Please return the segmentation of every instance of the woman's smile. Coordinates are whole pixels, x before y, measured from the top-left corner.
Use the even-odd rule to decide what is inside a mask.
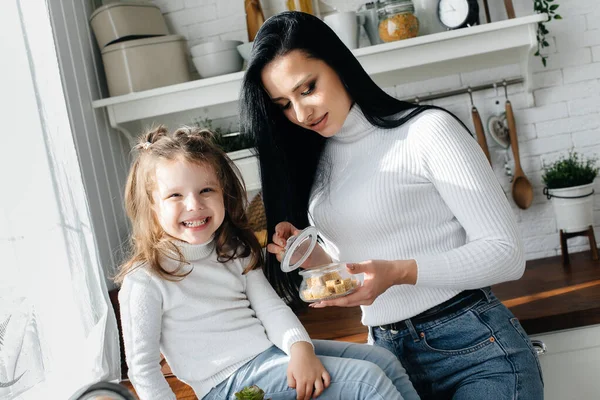
[[[327,113],[319,119],[314,123],[310,125],[310,129],[317,131],[317,132],[321,130],[326,126],[328,117],[328,113]]]

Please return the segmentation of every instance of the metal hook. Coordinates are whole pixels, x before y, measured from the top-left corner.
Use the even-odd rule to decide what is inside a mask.
[[[503,80],[503,84],[505,93],[506,100],[508,100],[507,89],[508,84],[507,84],[506,80]]]
[[[469,95],[472,107],[474,107],[474,104],[472,94],[472,90],[470,86],[468,86],[467,91]]]
[[[493,84],[493,87],[495,91],[495,97],[498,97],[498,89],[497,84],[495,81]]]

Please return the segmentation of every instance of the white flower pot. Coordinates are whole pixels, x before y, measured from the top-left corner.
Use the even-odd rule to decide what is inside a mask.
[[[545,190],[552,203],[556,217],[558,229],[566,233],[575,232],[579,232],[587,230],[590,225],[593,225],[593,183],[569,188],[555,189],[549,189]]]
[[[240,171],[246,187],[246,191],[250,192],[260,190],[261,185],[258,159],[253,149],[245,149],[237,151],[226,153],[234,162]]]

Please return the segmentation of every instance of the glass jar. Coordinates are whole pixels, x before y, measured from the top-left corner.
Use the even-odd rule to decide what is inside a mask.
[[[389,0],[378,3],[380,6],[378,11],[379,19],[379,25],[378,29],[380,38],[385,42],[389,42],[416,37],[418,33],[419,27],[418,19],[415,15],[415,8],[412,0]]]
[[[364,283],[364,274],[350,274],[346,268],[346,263],[342,262],[336,262],[304,270],[299,273],[302,278],[300,289],[300,298],[304,301],[309,303],[337,298],[352,293]],[[296,269],[305,262],[313,250],[317,242],[318,232],[316,228],[311,226],[306,228],[297,235],[291,237],[287,240],[285,252],[281,264],[281,268],[285,273],[290,272]]]
[[[300,287],[300,298],[306,302],[314,302],[324,300],[328,300],[347,295],[354,292],[356,288],[360,287],[363,282],[363,274],[350,274],[346,268],[346,263],[332,263],[320,267],[303,270],[299,274],[303,277]]]

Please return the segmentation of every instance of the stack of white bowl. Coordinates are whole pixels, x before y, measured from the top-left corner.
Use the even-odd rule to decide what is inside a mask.
[[[248,61],[249,63],[250,59],[251,52],[253,45],[253,41],[249,42],[247,42],[239,45],[238,44],[237,49],[239,53],[247,63]]]
[[[205,78],[237,72],[242,70],[243,66],[243,59],[236,48],[243,42],[235,40],[216,40],[202,43],[192,46],[190,50],[193,62],[201,78]]]

